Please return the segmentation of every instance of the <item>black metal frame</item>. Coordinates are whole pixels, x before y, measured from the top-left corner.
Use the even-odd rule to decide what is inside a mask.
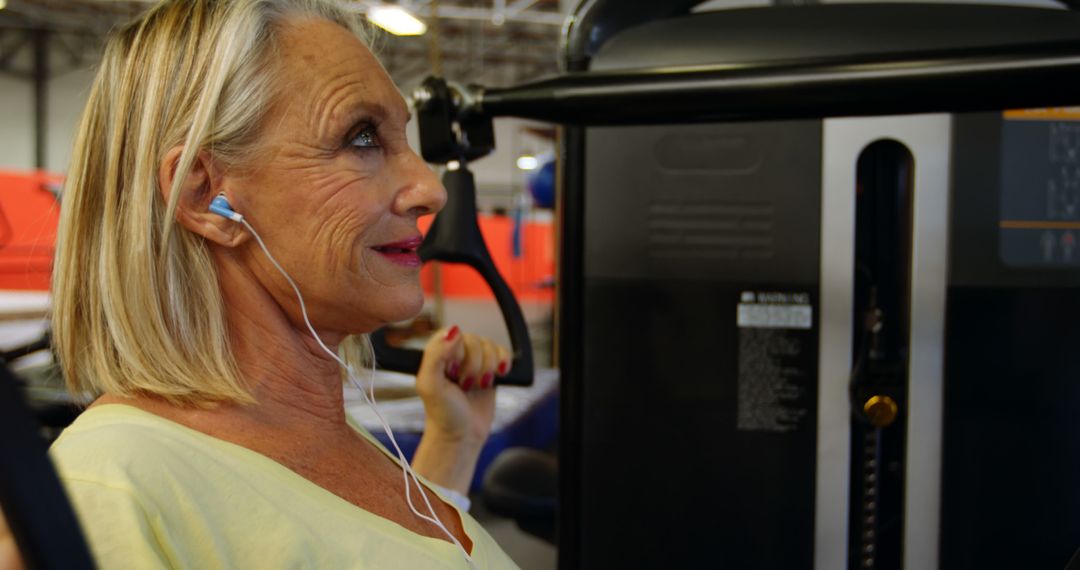
[[[1080,70],[1080,43],[1066,43],[972,49],[938,50],[904,54],[826,58],[784,62],[726,64],[722,66],[642,69],[630,72],[577,72],[511,88],[483,90],[475,94],[476,112],[494,116],[515,116],[570,124],[607,125],[666,124],[685,122],[720,122],[940,112],[994,110],[1059,103],[1061,91],[1080,87],[1080,81],[1070,77]]]

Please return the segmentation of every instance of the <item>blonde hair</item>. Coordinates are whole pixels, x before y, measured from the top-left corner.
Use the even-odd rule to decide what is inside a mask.
[[[288,17],[316,17],[338,23],[363,39],[361,23],[330,0],[166,0],[117,32],[109,40],[78,130],[63,194],[52,287],[54,345],[70,391],[77,393],[153,394],[182,405],[213,401],[254,402],[232,355],[217,272],[203,238],[175,224],[180,188],[191,171],[197,152],[208,152],[214,163],[229,168],[248,165],[258,150],[257,135],[277,90],[275,55],[278,32]],[[159,184],[159,168],[169,148],[184,145],[166,202]],[[358,365],[365,359],[366,337],[350,337],[339,348],[344,358]]]

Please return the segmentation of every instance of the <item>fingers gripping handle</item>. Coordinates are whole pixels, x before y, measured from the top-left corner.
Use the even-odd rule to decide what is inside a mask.
[[[496,272],[492,280],[478,269],[492,289],[504,318],[510,336],[513,353],[513,362],[510,372],[505,376],[496,378],[496,385],[530,386],[533,382],[534,366],[529,335],[521,310],[508,286]],[[421,350],[399,348],[388,345],[385,339],[384,331],[381,329],[372,335],[372,343],[375,349],[376,362],[381,369],[410,374],[418,373],[423,354]]]

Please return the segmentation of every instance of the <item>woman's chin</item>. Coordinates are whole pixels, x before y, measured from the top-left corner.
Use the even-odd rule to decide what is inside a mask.
[[[411,320],[418,315],[423,308],[425,300],[423,289],[418,280],[414,283],[370,288],[353,287],[356,293],[347,306],[340,306],[332,318],[341,326],[347,327],[351,334],[360,334],[369,333],[389,324]],[[326,308],[333,312],[331,307]]]
[[[418,286],[414,292],[404,293],[393,296],[393,302],[386,306],[386,313],[383,320],[388,323],[399,322],[409,320],[417,316],[423,308],[424,304],[424,296],[422,290]]]

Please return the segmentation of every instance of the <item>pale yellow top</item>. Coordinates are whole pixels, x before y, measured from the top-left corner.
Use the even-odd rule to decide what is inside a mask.
[[[130,406],[113,404],[89,408],[53,444],[51,454],[100,568],[283,569],[287,568],[464,569],[471,568],[457,547],[445,540],[426,537],[351,504],[265,456]],[[476,569],[517,567],[469,513],[460,513],[464,529],[473,542],[472,558]],[[422,501],[413,501],[425,513]]]

